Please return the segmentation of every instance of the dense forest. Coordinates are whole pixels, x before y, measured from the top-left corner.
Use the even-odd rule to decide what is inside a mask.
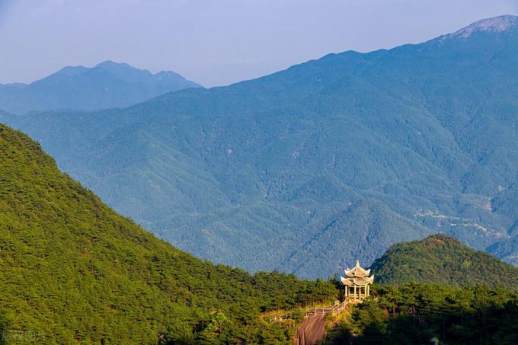
[[[159,341],[180,344],[256,343],[260,344],[289,343],[291,330],[283,325],[271,323],[260,317],[261,313],[276,309],[288,309],[317,302],[329,303],[337,298],[337,289],[331,282],[299,280],[292,276],[278,273],[259,273],[252,275],[240,270],[199,260],[154,237],[127,219],[118,215],[106,206],[92,193],[58,170],[53,160],[41,151],[40,146],[21,133],[0,125],[0,311],[2,315],[3,340],[18,344],[93,344],[155,344]]]
[[[353,344],[357,345],[378,344],[393,345],[447,344],[451,345],[472,344],[488,344],[511,345],[518,344],[518,292],[506,289],[491,289],[483,287],[460,288],[443,285],[408,284],[401,286],[379,286],[374,289],[373,298],[353,309],[350,318],[336,327],[328,336],[326,344]]]
[[[422,240],[397,244],[393,246],[371,266],[377,282],[372,291],[372,296],[364,303],[350,309],[350,314],[331,331],[326,339],[327,344],[406,344],[410,345],[427,344],[497,344],[502,345],[518,344],[518,269],[488,254],[471,249],[453,238],[438,233]]]

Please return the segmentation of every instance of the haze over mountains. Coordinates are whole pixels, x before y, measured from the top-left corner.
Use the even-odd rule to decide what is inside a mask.
[[[394,242],[417,239],[438,231],[451,234],[478,249],[487,250],[512,263],[518,263],[518,220],[516,190],[518,183],[518,67],[518,18],[506,16],[479,22],[459,31],[424,43],[363,54],[351,51],[326,56],[259,79],[213,89],[194,88],[171,93],[126,109],[84,113],[68,111],[2,118],[40,141],[64,169],[102,197],[110,205],[181,248],[202,257],[252,270],[282,270],[306,277],[327,277],[357,258],[369,264]]]
[[[0,109],[13,113],[24,113],[30,111],[42,111],[62,109],[87,110],[97,110],[109,108],[130,106],[165,93],[192,87],[199,87],[199,85],[186,79],[174,72],[161,72],[154,75],[148,71],[137,69],[127,64],[105,61],[91,68],[80,66],[66,67],[51,75],[30,84],[10,84],[0,85]]]

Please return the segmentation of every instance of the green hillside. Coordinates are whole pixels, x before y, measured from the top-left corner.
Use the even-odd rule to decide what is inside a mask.
[[[437,232],[448,233],[479,250],[488,250],[513,263],[518,255],[516,196],[518,161],[518,18],[508,16],[484,21],[464,30],[422,43],[366,53],[346,52],[324,56],[257,79],[210,89],[190,89],[171,93],[129,108],[90,113],[62,112],[35,114],[4,120],[38,140],[64,170],[100,196],[110,206],[187,252],[216,262],[240,266],[250,271],[279,270],[305,277],[327,277],[357,259],[369,264],[394,243],[420,239]]]
[[[172,343],[286,343],[289,339],[287,331],[279,326],[263,323],[258,316],[260,312],[278,308],[287,308],[320,300],[335,300],[337,291],[331,283],[302,281],[293,277],[275,273],[250,275],[242,271],[213,265],[190,256],[157,239],[107,207],[92,193],[58,170],[53,160],[41,151],[40,146],[22,134],[0,124],[0,312],[8,323],[4,338],[15,343],[46,344],[156,344],[160,334],[167,334]]]
[[[497,344],[502,345],[513,345],[518,343],[518,269],[487,254],[469,248],[455,239],[442,234],[431,236],[423,240],[393,245],[383,256],[375,261],[372,266],[376,284],[373,285],[370,298],[350,309],[350,313],[334,324],[323,344],[330,345],[346,344],[351,345],[385,344],[390,345],[410,344],[414,345],[439,344],[462,345],[466,344],[479,345]]]
[[[392,283],[401,284],[409,282],[443,284],[454,286],[462,286],[485,285],[491,287],[504,287],[518,290],[518,268],[505,263],[492,256],[482,252],[476,251],[445,235],[433,235],[423,240],[393,245],[381,258],[375,260],[371,268],[375,275],[376,283]]]

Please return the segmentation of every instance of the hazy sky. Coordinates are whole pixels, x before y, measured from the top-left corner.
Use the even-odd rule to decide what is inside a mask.
[[[353,49],[361,51],[392,47],[403,43],[424,41],[440,34],[454,31],[478,19],[504,14],[518,14],[518,0],[0,0],[0,83],[19,81],[26,82],[40,78],[66,65],[92,65],[107,59],[124,62],[153,71],[174,70],[193,80],[208,86],[224,84],[255,77],[330,53]]]

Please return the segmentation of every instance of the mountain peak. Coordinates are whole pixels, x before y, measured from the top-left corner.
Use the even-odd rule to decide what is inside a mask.
[[[395,244],[380,258],[374,261],[371,267],[377,277],[377,281],[383,283],[397,283],[414,282],[435,283],[455,285],[485,285],[494,287],[498,285],[512,287],[518,283],[518,268],[505,263],[490,255],[471,249],[454,238],[443,234],[436,234],[422,240]]]
[[[106,60],[97,64],[95,67],[104,67],[121,66],[129,66],[129,65],[125,63],[121,63],[110,60]]]
[[[123,63],[115,62],[111,60],[106,60],[94,66],[94,69],[102,69],[110,71],[134,71],[145,72],[150,73],[146,70],[142,70],[132,66],[126,63]]]
[[[0,85],[0,108],[14,114],[20,114],[32,111],[43,111],[65,109],[71,109],[85,111],[90,111],[118,107],[127,107],[167,93],[201,86],[174,72],[162,72],[154,74],[146,69],[137,68],[125,63],[107,60],[92,67],[78,66],[65,67],[56,72],[29,84],[14,84]]]
[[[450,35],[454,37],[467,38],[475,33],[482,32],[504,32],[518,26],[518,16],[508,15],[502,16],[480,20]]]

